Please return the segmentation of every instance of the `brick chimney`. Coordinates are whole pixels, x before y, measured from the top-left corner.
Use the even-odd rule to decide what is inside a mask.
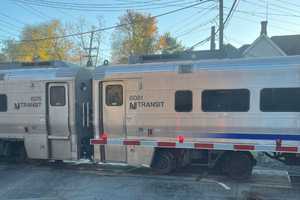
[[[263,35],[267,35],[267,23],[269,22],[265,21],[261,21],[261,31],[260,35],[262,36]]]

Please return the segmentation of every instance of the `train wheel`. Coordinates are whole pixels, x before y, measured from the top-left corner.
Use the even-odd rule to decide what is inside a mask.
[[[225,169],[224,170],[228,175],[231,178],[237,180],[246,180],[250,178],[252,173],[253,165],[253,160],[252,156],[247,153],[243,152],[232,152],[228,154],[227,155],[226,160],[224,164]]]
[[[176,160],[173,154],[170,152],[166,150],[162,150],[164,151],[158,151],[156,155],[155,156],[152,167],[155,171],[156,173],[161,174],[167,174],[173,171],[176,167]]]

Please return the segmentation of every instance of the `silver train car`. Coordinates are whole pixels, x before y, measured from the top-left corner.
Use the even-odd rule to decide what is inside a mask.
[[[218,167],[223,172],[234,178],[245,178],[249,176],[255,163],[255,152],[265,152],[268,156],[289,164],[300,165],[300,56],[286,57],[174,62],[108,66],[97,67],[92,74],[89,70],[68,63],[55,61],[49,62],[0,64],[0,156],[25,157],[35,159],[76,160],[82,157],[93,157],[95,161],[127,163],[131,165],[145,165],[153,168],[160,173],[167,173],[194,162],[211,167]]]
[[[55,61],[51,62],[0,64],[0,156],[20,157],[21,158],[27,155],[28,158],[37,159],[70,160],[76,160],[90,152],[89,140],[91,136],[92,129],[90,117],[91,109],[91,73],[87,70],[65,62]]]
[[[278,159],[288,164],[299,164],[300,136],[300,56],[286,57],[212,60],[208,61],[193,61],[126,65],[106,66],[95,68],[93,84],[94,138],[91,142],[94,146],[94,155],[97,160],[116,161],[150,166],[163,173],[169,172],[194,160],[204,163],[210,166],[219,163],[223,171],[234,177],[247,177],[255,164],[254,152],[268,152],[268,156]]]

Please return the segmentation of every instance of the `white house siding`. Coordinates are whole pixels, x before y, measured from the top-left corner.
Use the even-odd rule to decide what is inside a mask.
[[[247,48],[243,54],[244,57],[265,57],[282,56],[286,56],[286,54],[269,38],[267,37],[269,36],[262,35],[254,41],[248,49]]]

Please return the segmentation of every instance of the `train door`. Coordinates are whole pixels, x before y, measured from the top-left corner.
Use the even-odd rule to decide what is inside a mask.
[[[105,133],[107,133],[109,138],[122,138],[126,137],[125,116],[124,87],[123,82],[119,81],[114,81],[112,82],[103,82],[103,94],[102,98],[103,106],[103,129]],[[105,149],[105,159],[108,161],[127,162],[127,147],[123,146],[112,145],[112,146],[107,145]]]
[[[71,146],[70,142],[69,121],[69,114],[68,91],[68,87],[67,83],[50,83],[48,86],[48,136],[50,147],[50,158],[55,159],[66,159],[71,158]]]

